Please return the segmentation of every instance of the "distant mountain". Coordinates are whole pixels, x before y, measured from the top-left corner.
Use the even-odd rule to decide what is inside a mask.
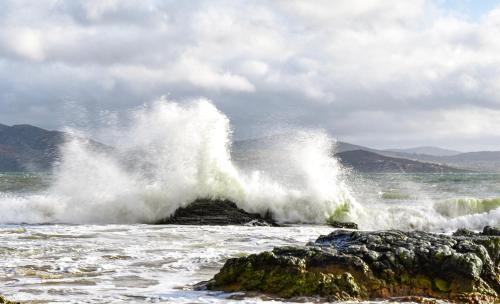
[[[428,163],[433,163],[449,167],[453,167],[468,170],[483,172],[500,172],[500,151],[485,151],[461,153],[456,151],[432,147],[422,147],[425,148],[438,149],[433,152],[428,150],[429,153],[437,153],[445,151],[454,152],[452,153],[458,152],[458,154],[448,155],[435,155],[420,153],[416,153],[402,152],[409,149],[402,149],[380,150],[370,148],[339,141],[336,146],[337,153],[359,150],[368,151],[384,156],[394,158],[399,158],[411,160]]]
[[[294,140],[293,134],[280,134],[258,138],[247,139],[241,140],[237,140],[233,142],[233,148],[239,151],[242,150],[255,150],[266,149],[271,146],[275,146],[285,142]],[[371,151],[376,153],[378,150],[370,148],[341,141],[336,141],[334,147],[335,153],[358,150]]]
[[[370,148],[363,146],[353,144],[341,141],[337,141],[334,148],[335,153],[340,153],[350,151],[354,151],[359,150],[368,151],[376,153],[378,152],[378,150]]]
[[[337,155],[343,164],[362,172],[454,172],[461,169],[485,172],[500,172],[500,151],[473,152],[442,156],[402,152],[408,149],[385,151],[339,141],[332,149],[332,153]],[[7,126],[0,123],[0,171],[42,171],[51,169],[60,157],[59,147],[70,134],[58,131],[50,131],[30,125],[21,125]],[[231,151],[233,158],[240,166],[252,166],[264,164],[270,165],[269,158],[279,159],[280,145],[294,139],[291,133],[261,138],[235,141]],[[112,152],[112,148],[89,139],[89,143],[100,149]],[[127,155],[126,159],[131,159],[130,163],[139,163],[133,161],[134,155]]]
[[[500,172],[500,151],[481,151],[477,152],[473,152],[463,153],[456,155],[439,157],[434,159],[435,162],[446,164],[453,166],[457,166],[473,170],[488,172]]]
[[[385,151],[402,153],[415,154],[423,154],[433,156],[451,156],[460,154],[463,152],[453,150],[445,149],[437,147],[429,146],[421,146],[423,147],[418,147],[403,149],[388,149],[383,151]]]
[[[414,154],[378,150],[345,142],[338,141],[333,148],[333,152],[344,166],[352,168],[357,171],[362,172],[384,172],[427,173],[456,172],[465,172],[463,170],[430,162],[414,160],[408,159]],[[235,161],[244,166],[255,167],[267,162],[261,160],[268,157],[277,152],[273,149],[268,149],[269,146],[275,146],[276,143],[289,138],[278,135],[277,136],[235,141],[233,145],[233,149],[232,154]],[[405,157],[400,156],[405,155]]]
[[[447,156],[438,156],[423,154],[416,154],[388,151],[379,151],[380,154],[391,157],[404,158],[419,161],[436,163],[448,166],[457,167],[470,170],[485,172],[500,172],[500,151],[488,151],[470,152]]]
[[[500,151],[481,151],[479,152],[469,152],[442,158],[443,159],[450,162],[454,162],[475,161],[500,161]]]
[[[36,127],[28,125],[18,125],[10,126],[0,125],[0,171],[41,171],[49,169],[56,160],[58,156],[58,147],[64,140],[64,133],[57,131],[49,131]]]
[[[6,172],[33,171],[45,171],[51,169],[60,156],[59,149],[61,145],[67,137],[72,135],[59,131],[50,131],[37,127],[29,125],[16,125],[12,126],[0,125],[0,171]],[[91,140],[89,142],[96,147],[106,148],[106,146]]]
[[[382,173],[450,173],[464,172],[465,170],[450,167],[432,163],[428,163],[399,158],[388,157],[368,151],[360,150],[354,150],[337,153],[336,155],[340,162],[345,166],[361,172]]]
[[[406,149],[391,149],[383,150],[375,149],[364,146],[338,141],[335,148],[336,153],[359,150],[367,151],[390,157],[403,158],[422,161],[429,162],[439,162],[440,160],[438,155],[422,153],[416,153],[416,151],[422,152],[428,148],[431,153],[437,153],[447,151],[453,151],[434,147],[426,147]],[[459,154],[461,152],[454,151],[452,155]]]

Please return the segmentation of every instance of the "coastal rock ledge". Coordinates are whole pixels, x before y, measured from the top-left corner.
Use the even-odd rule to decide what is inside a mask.
[[[270,211],[263,215],[263,216],[257,213],[250,213],[238,207],[235,202],[229,200],[213,199],[197,199],[185,207],[178,208],[173,215],[168,218],[162,219],[154,224],[194,225],[236,225],[259,226],[280,226],[274,219]]]
[[[500,287],[500,237],[494,235],[478,234],[455,236],[433,234],[419,231],[405,232],[395,230],[371,232],[336,230],[328,235],[319,237],[316,241],[301,247],[283,247],[275,248],[271,251],[228,260],[218,274],[203,286],[211,290],[259,292],[284,298],[305,297],[320,297],[330,300],[359,300],[393,298],[427,301],[427,297],[462,303],[499,303]]]

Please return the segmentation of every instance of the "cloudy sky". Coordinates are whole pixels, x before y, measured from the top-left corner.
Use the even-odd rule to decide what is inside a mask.
[[[0,124],[29,123],[52,129],[68,126],[95,129],[128,111],[164,95],[180,101],[198,97],[209,97],[232,121],[236,138],[246,138],[281,131],[291,127],[323,128],[339,139],[375,147],[406,147],[420,145],[436,145],[463,150],[500,149],[500,1],[448,0],[401,0],[235,1],[170,1],[140,0],[123,1],[107,0],[76,1],[48,0],[44,1],[2,0],[0,4]]]

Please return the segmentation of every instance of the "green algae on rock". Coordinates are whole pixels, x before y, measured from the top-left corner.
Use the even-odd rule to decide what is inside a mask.
[[[241,291],[255,291],[287,298],[306,296],[318,296],[333,300],[362,300],[369,299],[413,296],[443,299],[464,303],[497,303],[500,293],[500,273],[499,269],[500,237],[480,234],[463,236],[446,236],[417,231],[405,232],[395,230],[371,232],[337,230],[326,236],[321,236],[314,242],[302,247],[280,247],[271,251],[228,260],[224,266],[207,285],[208,289],[230,292]]]
[[[359,296],[361,291],[355,282],[354,278],[349,273],[335,274],[307,271],[302,259],[296,256],[303,257],[314,253],[310,251],[292,248],[278,248],[272,252],[265,252],[258,255],[251,255],[246,259],[232,259],[228,261],[221,272],[217,274],[215,280],[209,286],[210,289],[216,289],[222,286],[224,291],[254,290],[263,291],[283,297],[288,298],[296,296],[305,295],[316,294],[324,296],[335,295],[336,298],[347,299],[355,298]]]

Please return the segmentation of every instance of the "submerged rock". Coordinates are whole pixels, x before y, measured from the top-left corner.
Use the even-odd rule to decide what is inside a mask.
[[[356,223],[352,222],[344,222],[338,221],[332,220],[334,221],[328,221],[327,224],[335,228],[351,229],[356,230],[358,229],[358,225]]]
[[[468,236],[446,236],[417,231],[405,232],[395,230],[371,232],[337,230],[325,236],[321,236],[314,242],[302,247],[279,247],[271,251],[228,260],[220,271],[207,285],[208,289],[230,292],[243,291],[255,291],[287,298],[307,296],[318,296],[333,300],[362,300],[380,298],[409,297],[431,297],[465,303],[498,303],[500,291],[500,273],[499,269],[500,237],[480,235]]]
[[[156,223],[157,224],[195,225],[241,225],[264,226],[279,226],[273,218],[271,213],[269,211],[263,216],[257,213],[249,213],[242,209],[238,208],[234,202],[227,200],[203,199],[198,199],[184,207],[182,207],[176,210],[172,216]]]

